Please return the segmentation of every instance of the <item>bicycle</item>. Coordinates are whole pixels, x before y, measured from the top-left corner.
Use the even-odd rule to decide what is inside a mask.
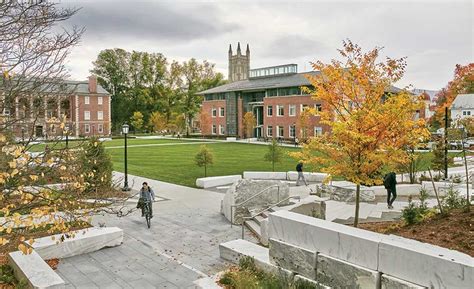
[[[151,211],[151,202],[149,201],[144,201],[143,206],[143,210],[147,225],[148,228],[150,228],[151,224],[151,216],[152,218]]]

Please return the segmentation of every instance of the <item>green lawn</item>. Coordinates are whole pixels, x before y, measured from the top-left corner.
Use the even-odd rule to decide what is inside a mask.
[[[131,138],[127,140],[127,144],[131,146],[134,145],[139,145],[160,144],[178,143],[189,142],[200,142],[199,140],[181,139],[137,139]],[[36,152],[43,151],[47,144],[50,149],[60,149],[65,147],[65,141],[61,141],[59,142],[53,142],[45,144],[36,144],[32,145],[29,151]],[[124,145],[124,139],[112,139],[114,140],[105,141],[104,143],[105,147],[116,147]],[[80,146],[83,140],[69,140],[69,147],[72,148]]]
[[[196,178],[204,177],[204,168],[197,167],[194,163],[194,157],[199,149],[200,145],[178,145],[174,146],[139,147],[128,149],[128,171],[129,173],[163,181],[194,187]],[[207,145],[212,151],[214,155],[214,164],[208,168],[208,176],[214,176],[240,174],[244,171],[272,171],[272,163],[264,161],[263,156],[268,151],[268,146],[239,143],[212,143]],[[114,169],[123,172],[124,168],[123,149],[112,149],[108,151],[112,157],[114,165]],[[296,161],[285,154],[283,161],[275,166],[275,171],[282,171],[295,170]],[[284,151],[296,151],[296,148],[284,148]]]

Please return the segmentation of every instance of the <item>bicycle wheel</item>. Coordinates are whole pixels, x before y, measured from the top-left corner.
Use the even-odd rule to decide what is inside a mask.
[[[149,229],[151,225],[151,221],[150,214],[147,214],[146,217],[147,226]]]

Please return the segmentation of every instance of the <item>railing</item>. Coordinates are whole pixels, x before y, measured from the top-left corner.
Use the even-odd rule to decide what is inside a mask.
[[[246,220],[250,220],[263,213],[264,212],[265,212],[276,206],[280,205],[281,203],[285,202],[291,198],[290,196],[286,198],[272,205],[271,205],[263,210],[249,217],[243,217],[242,226],[242,240],[244,239],[245,223]]]
[[[244,204],[251,200],[267,191],[272,188],[277,187],[277,200],[279,203],[280,195],[280,186],[278,185],[273,185],[266,188],[254,195],[238,204],[231,205],[230,210],[231,208],[231,228],[233,225],[233,221],[234,217],[233,214],[233,210],[235,207],[239,207]]]

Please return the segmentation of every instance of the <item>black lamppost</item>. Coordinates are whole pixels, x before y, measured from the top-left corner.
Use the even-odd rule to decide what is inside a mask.
[[[68,148],[68,142],[69,128],[69,124],[66,124],[65,127],[66,141],[65,146],[66,144],[66,148]]]
[[[122,132],[124,135],[124,167],[125,171],[124,186],[122,189],[122,191],[130,191],[130,189],[128,185],[128,181],[127,162],[127,136],[129,132],[129,126],[126,122],[122,127]]]
[[[296,123],[294,123],[293,126],[294,139],[294,143],[295,147],[297,147],[296,134]]]

